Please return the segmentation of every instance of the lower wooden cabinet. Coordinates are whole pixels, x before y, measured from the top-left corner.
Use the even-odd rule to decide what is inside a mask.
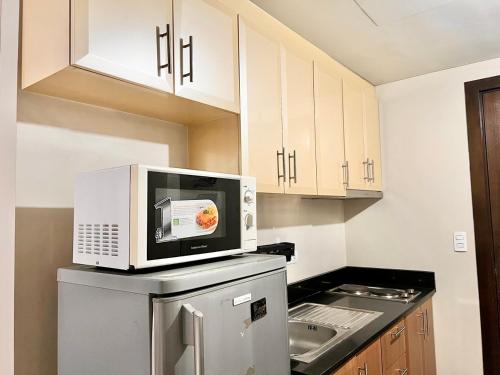
[[[390,328],[366,349],[352,359],[341,368],[330,375],[436,375],[436,364],[435,357],[432,301],[428,300],[405,318]]]

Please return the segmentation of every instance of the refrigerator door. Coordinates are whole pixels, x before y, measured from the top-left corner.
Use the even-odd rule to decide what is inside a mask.
[[[284,270],[280,270],[174,298],[153,298],[153,334],[152,361],[153,375],[219,375],[223,374],[240,375],[256,374],[263,375],[290,375],[290,363],[288,347],[287,320],[286,275]]]

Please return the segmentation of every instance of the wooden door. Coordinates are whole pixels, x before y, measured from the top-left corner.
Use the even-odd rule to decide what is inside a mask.
[[[175,93],[180,96],[230,111],[239,113],[238,66],[238,33],[237,16],[234,11],[216,0],[174,0],[174,18],[175,28],[174,37],[176,74],[175,78]]]
[[[377,340],[357,356],[355,360],[354,373],[356,374],[361,371],[362,375],[364,369],[364,374],[375,375],[382,375],[382,366],[381,347],[380,340]]]
[[[436,375],[437,372],[436,365],[435,348],[434,333],[432,300],[428,300],[423,306],[425,317],[426,327],[426,333],[424,337],[424,349],[423,353],[424,357],[424,371],[425,375]]]
[[[367,171],[368,177],[366,189],[369,190],[381,191],[382,187],[381,174],[382,176],[381,160],[380,137],[378,102],[374,88],[370,87],[365,89],[363,93],[363,101],[364,131],[365,155],[368,160]]]
[[[365,157],[365,143],[364,120],[363,88],[359,86],[355,83],[344,79],[343,84],[343,95],[345,154],[345,158],[348,165],[348,189],[354,189],[365,190],[367,187],[367,173],[368,163]]]
[[[282,136],[281,93],[281,67],[280,44],[254,28],[245,20],[240,18],[239,27],[240,49],[241,85],[241,110],[242,173],[246,175],[255,176],[257,181],[257,191],[265,193],[284,193],[284,185],[289,177],[285,175],[285,161]]]
[[[316,173],[315,133],[314,116],[314,92],[313,61],[297,54],[283,47],[282,52],[282,109],[285,153],[288,170],[288,180],[285,186],[285,193],[291,194],[317,195]]]
[[[318,195],[337,196],[345,196],[346,192],[344,181],[346,177],[344,172],[344,139],[343,120],[342,97],[342,78],[338,75],[321,66],[318,62],[314,62],[314,93],[315,115],[316,147],[317,185]]]
[[[405,374],[409,375],[411,374],[408,370],[406,357],[404,355],[400,357],[389,367],[384,367],[383,371],[383,375],[400,375]]]
[[[500,84],[500,76],[475,81],[467,82],[465,86],[471,182],[474,222],[476,263],[477,263],[482,336],[482,352],[484,374],[500,374],[500,312],[500,264],[498,260],[500,256]]]
[[[406,348],[408,372],[412,375],[426,375],[424,365],[424,336],[426,332],[425,310],[420,305],[416,310],[406,317]]]
[[[72,30],[71,59],[73,65],[131,82],[154,88],[166,92],[173,93],[173,57],[172,42],[173,29],[172,18],[172,0],[144,0],[139,2],[135,0],[72,0],[72,11],[71,26]]]

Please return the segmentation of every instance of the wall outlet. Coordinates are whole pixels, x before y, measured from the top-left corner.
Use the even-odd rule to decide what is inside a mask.
[[[454,232],[454,251],[457,252],[467,252],[467,236],[466,232]]]

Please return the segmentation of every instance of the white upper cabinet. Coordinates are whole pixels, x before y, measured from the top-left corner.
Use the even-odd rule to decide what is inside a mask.
[[[282,51],[282,88],[283,124],[285,155],[288,171],[287,182],[285,186],[285,193],[292,194],[317,195],[316,178],[315,130],[314,117],[314,93],[313,60],[293,52],[283,46]]]
[[[343,104],[342,99],[342,78],[336,73],[316,62],[314,64],[314,87],[315,109],[316,149],[317,177],[318,195],[337,196],[345,196],[346,192],[347,173],[344,156]]]
[[[286,166],[282,139],[283,135],[281,105],[281,75],[280,44],[257,30],[240,17],[240,63],[241,85],[241,132],[243,173],[257,177],[257,191],[268,193],[284,193],[284,184],[287,178],[285,170]]]
[[[370,87],[364,90],[364,112],[365,146],[365,154],[368,161],[368,168],[369,176],[367,189],[369,190],[382,191],[381,160],[380,137],[378,102],[374,88]]]
[[[72,64],[86,69],[167,92],[173,93],[173,46],[172,0],[72,0],[72,29],[71,58]]]
[[[180,96],[234,112],[239,112],[238,61],[238,29],[236,12],[215,0],[174,0],[174,36],[176,74],[175,79],[175,93]]]

